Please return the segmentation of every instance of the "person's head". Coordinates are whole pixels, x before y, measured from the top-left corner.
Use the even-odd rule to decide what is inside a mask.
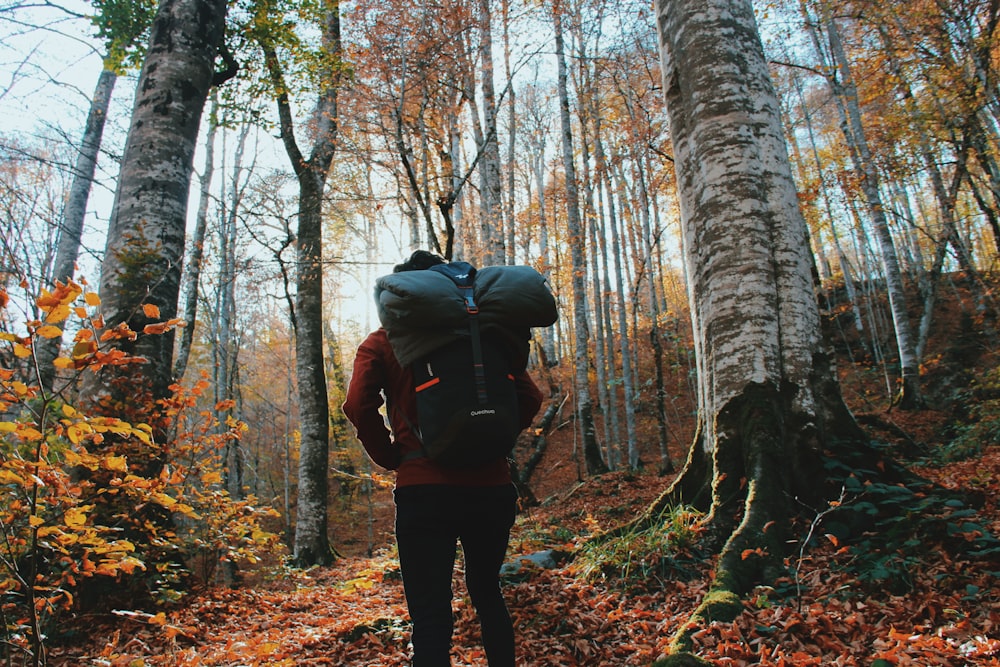
[[[423,270],[428,269],[433,266],[446,263],[446,260],[434,253],[424,250],[418,250],[413,252],[409,258],[404,262],[396,265],[393,269],[393,273],[397,273],[406,271]]]

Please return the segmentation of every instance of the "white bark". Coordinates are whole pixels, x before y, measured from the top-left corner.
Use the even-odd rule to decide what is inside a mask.
[[[568,99],[566,67],[562,28],[561,3],[557,3],[553,9],[558,76],[562,154],[566,185],[567,209],[567,230],[572,259],[573,277],[575,372],[575,384],[577,412],[588,473],[597,474],[607,471],[606,464],[602,459],[596,437],[589,383],[589,333],[585,285],[586,263],[584,251],[585,238],[580,216],[580,208],[574,161],[573,139]]]
[[[775,391],[793,388],[795,409],[807,415],[815,412],[811,380],[813,358],[821,346],[819,311],[813,291],[807,227],[799,209],[779,119],[779,107],[762,53],[752,9],[747,0],[659,0],[658,7],[664,85],[675,152],[675,163],[681,203],[682,235],[687,272],[699,378],[698,400],[704,448],[716,447],[716,416],[751,384],[768,386]]]

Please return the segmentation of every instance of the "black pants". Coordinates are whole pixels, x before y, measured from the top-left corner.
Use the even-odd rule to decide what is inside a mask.
[[[511,528],[515,520],[517,495],[514,485],[479,487],[423,485],[397,488],[395,492],[396,514],[396,535],[405,596],[412,622],[413,667],[449,667],[451,663],[449,656],[453,629],[452,606],[452,581],[457,542],[461,542],[464,553],[466,584],[481,625],[484,646],[490,667],[514,667],[514,636],[512,623],[500,587],[498,574],[506,553]]]

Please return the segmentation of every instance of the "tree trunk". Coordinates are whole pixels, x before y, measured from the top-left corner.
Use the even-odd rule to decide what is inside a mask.
[[[637,447],[635,415],[635,373],[632,367],[632,354],[628,322],[628,301],[626,297],[622,265],[624,261],[616,214],[614,193],[604,154],[603,142],[599,135],[595,141],[596,169],[598,176],[602,181],[608,198],[608,213],[612,247],[611,252],[614,263],[614,280],[617,305],[617,322],[619,333],[620,354],[622,361],[622,393],[624,406],[626,429],[626,450],[630,452]]]
[[[205,157],[200,189],[199,202],[189,255],[184,268],[183,297],[183,308],[181,317],[187,325],[182,329],[173,372],[174,378],[178,381],[183,379],[190,355],[197,315],[198,296],[207,222],[207,214],[210,197],[211,184],[214,172],[214,145],[218,125],[216,115],[218,111],[218,98],[213,94],[205,146]]]
[[[586,288],[585,284],[586,264],[584,253],[585,236],[580,217],[579,195],[576,182],[572,130],[568,99],[566,66],[562,27],[561,2],[556,2],[553,9],[554,18],[563,162],[566,185],[568,241],[571,252],[573,279],[575,371],[576,411],[583,439],[583,448],[587,471],[591,475],[607,472],[607,466],[601,455],[596,436],[589,382],[589,329],[587,319]]]
[[[117,74],[106,64],[99,77],[94,92],[73,174],[73,179],[63,212],[52,275],[52,281],[68,282],[76,277],[76,266],[86,214],[86,209],[94,178],[110,101],[117,79]],[[55,377],[53,362],[59,353],[61,337],[49,339],[40,339],[36,345],[41,387],[43,391],[52,391]],[[62,329],[64,322],[56,324]]]
[[[338,107],[337,98],[341,70],[339,60],[341,52],[339,0],[326,0],[322,36],[327,65],[320,78],[324,85],[320,91],[310,135],[313,139],[312,152],[308,159],[301,153],[295,138],[290,104],[282,70],[273,46],[262,41],[277,98],[282,140],[299,184],[296,291],[292,320],[295,332],[296,377],[298,386],[301,437],[298,474],[298,497],[294,545],[294,560],[301,567],[330,564],[336,558],[328,536],[328,486],[330,419],[323,353],[323,319],[322,205],[326,182],[333,159],[338,128]]]
[[[874,228],[882,263],[899,356],[900,370],[900,385],[897,399],[900,409],[915,409],[923,405],[919,379],[919,362],[916,356],[916,340],[910,323],[901,270],[879,190],[879,176],[866,139],[858,100],[849,65],[840,40],[838,30],[832,17],[826,15],[823,19],[834,62],[827,79],[834,93],[844,135],[849,147],[855,170],[859,177]]]
[[[807,226],[799,210],[774,93],[749,0],[657,0],[663,83],[675,155],[682,233],[698,373],[698,429],[684,468],[647,517],[654,517],[666,501],[696,504],[708,510],[707,526],[721,548],[713,588],[696,617],[711,617],[716,602],[731,605],[738,594],[780,570],[793,511],[792,498],[820,501],[826,488],[820,453],[834,443],[832,436],[862,437],[843,401],[821,333],[818,305],[813,290],[812,263]],[[697,623],[690,623],[678,642],[686,647]],[[727,610],[738,614],[738,603]]]
[[[124,323],[138,333],[154,319],[144,314],[143,303],[159,307],[159,322],[176,316],[185,238],[186,215],[192,163],[202,112],[214,75],[214,61],[223,32],[226,4],[218,0],[164,0],[159,6],[151,30],[149,47],[140,76],[110,222],[100,284],[102,309],[108,329]],[[106,396],[114,403],[127,400],[131,403],[145,390],[154,399],[168,396],[172,378],[173,332],[160,335],[140,336],[134,340],[120,339],[114,343],[126,353],[146,358],[149,363],[127,370],[130,376],[137,374],[137,384],[106,368],[87,393],[95,404]]]
[[[490,0],[479,0],[480,48],[482,76],[483,130],[482,158],[480,163],[482,188],[481,197],[481,261],[483,265],[503,265],[505,257],[502,212],[502,189],[497,120],[497,107],[494,80],[494,68],[492,52],[492,33],[490,11]]]

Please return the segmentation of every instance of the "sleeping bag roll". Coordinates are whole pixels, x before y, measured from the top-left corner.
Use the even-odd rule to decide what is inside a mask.
[[[461,289],[447,276],[432,270],[418,270],[389,274],[376,279],[375,296],[378,316],[400,365],[405,365],[436,348],[468,333],[468,313]],[[484,331],[499,329],[504,331],[514,340],[527,342],[527,328],[551,326],[558,318],[556,302],[543,276],[529,265],[484,267],[476,272],[473,293],[479,309],[479,320]]]

